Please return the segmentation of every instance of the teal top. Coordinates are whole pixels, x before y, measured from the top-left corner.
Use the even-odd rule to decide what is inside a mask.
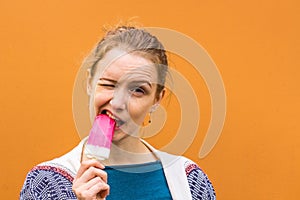
[[[165,200],[172,199],[167,183],[162,166],[161,161],[156,161],[154,162],[146,163],[142,164],[126,165],[110,166],[106,166],[105,169],[108,175],[108,183],[110,186],[110,193],[105,200],[126,200],[130,199],[137,200],[139,199],[144,200],[163,199]]]

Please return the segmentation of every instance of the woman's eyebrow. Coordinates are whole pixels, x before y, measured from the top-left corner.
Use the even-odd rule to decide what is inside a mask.
[[[151,83],[147,81],[142,80],[140,81],[132,81],[128,84],[134,85],[138,85],[145,84],[149,85],[150,88],[152,88],[152,84]]]
[[[145,84],[149,85],[150,88],[152,88],[152,84],[150,82],[143,80],[139,80],[135,81],[130,81],[129,84],[132,85],[138,85]],[[103,77],[98,79],[100,80],[98,81],[106,81],[111,82],[115,84],[119,83],[118,82],[118,81]]]
[[[107,78],[102,78],[104,77],[98,79],[101,81],[107,81],[115,83],[118,83],[116,82],[118,81]]]

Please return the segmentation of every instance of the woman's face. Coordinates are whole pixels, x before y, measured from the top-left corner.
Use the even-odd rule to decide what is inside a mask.
[[[90,103],[93,108],[94,115],[105,114],[116,120],[116,126],[113,141],[116,142],[128,137],[129,136],[137,136],[140,126],[143,122],[145,117],[159,102],[162,96],[161,94],[158,98],[156,94],[157,84],[157,73],[155,67],[152,62],[137,54],[130,54],[114,49],[107,53],[103,59],[97,64],[97,72],[93,79],[93,90]]]

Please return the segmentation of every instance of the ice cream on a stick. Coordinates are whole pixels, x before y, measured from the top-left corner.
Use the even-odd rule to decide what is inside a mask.
[[[87,157],[90,158],[94,158],[98,160],[104,160],[108,158],[110,153],[111,144],[115,126],[116,123],[115,120],[104,114],[99,114],[101,115],[96,116],[89,134],[88,140],[85,146],[84,152]]]

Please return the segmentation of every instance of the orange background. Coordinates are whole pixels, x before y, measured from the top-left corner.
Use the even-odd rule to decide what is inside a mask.
[[[227,112],[225,124],[221,137],[212,152],[202,160],[197,157],[203,138],[201,131],[185,155],[192,158],[200,165],[209,176],[215,187],[218,199],[299,199],[300,159],[299,119],[300,107],[299,45],[300,39],[299,17],[300,9],[299,2],[294,0],[278,1],[250,1],[246,3],[241,1],[212,1],[188,0],[179,2],[167,0],[161,1],[143,1],[139,0],[117,1],[76,1],[66,0],[38,1],[30,0],[26,1],[2,0],[0,4],[0,57],[1,75],[0,79],[1,93],[0,105],[1,151],[0,185],[1,199],[17,199],[26,174],[35,164],[51,159],[65,153],[75,146],[80,140],[75,128],[72,115],[72,90],[77,71],[83,58],[101,36],[101,28],[103,24],[113,24],[119,20],[137,16],[139,21],[145,26],[163,27],[177,30],[193,38],[207,50],[219,68],[225,85],[227,96]]]

